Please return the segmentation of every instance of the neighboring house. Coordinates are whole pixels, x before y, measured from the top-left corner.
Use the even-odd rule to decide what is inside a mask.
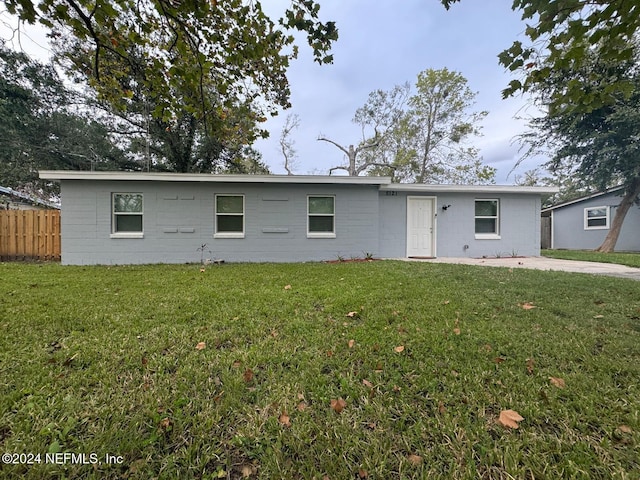
[[[584,250],[593,250],[600,246],[609,232],[617,208],[622,200],[623,187],[616,187],[604,191],[559,204],[542,210],[542,222],[549,225],[546,243],[543,236],[543,247],[557,249]],[[640,251],[640,208],[634,205],[629,210],[625,218],[616,246],[616,251]]]
[[[171,173],[43,171],[41,179],[60,181],[62,209],[62,264],[83,264],[187,263],[200,261],[200,257],[239,262],[289,262],[331,260],[371,255],[382,258],[540,255],[540,194],[558,192],[555,188],[541,187],[392,184],[388,177],[176,174]]]
[[[46,201],[42,200],[7,187],[0,186],[0,210],[35,210],[55,208],[60,208],[58,206]]]

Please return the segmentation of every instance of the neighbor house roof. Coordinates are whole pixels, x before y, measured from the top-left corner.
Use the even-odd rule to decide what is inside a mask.
[[[59,209],[60,207],[59,205],[51,202],[46,201],[24,193],[20,192],[8,187],[4,187],[0,186],[0,196],[5,196],[10,197],[29,205]]]
[[[557,193],[558,187],[528,187],[508,185],[446,185],[408,184],[392,183],[390,177],[356,176],[285,175],[253,175],[201,174],[157,172],[124,172],[102,171],[48,171],[44,170],[39,172],[41,179],[50,180],[67,180],[140,181],[192,182],[285,184],[323,184],[346,185],[371,185],[378,186],[381,191],[430,192],[444,192],[491,193],[519,193],[540,194]]]
[[[602,191],[587,195],[576,198],[572,200],[567,201],[542,209],[542,213],[548,212],[574,204],[599,197],[622,190],[625,187],[621,186],[616,186]]]

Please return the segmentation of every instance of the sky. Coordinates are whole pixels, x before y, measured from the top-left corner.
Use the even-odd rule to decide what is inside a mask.
[[[447,11],[438,0],[321,0],[320,16],[323,21],[332,20],[338,24],[339,38],[332,50],[334,61],[331,65],[319,65],[313,62],[310,50],[301,38],[299,58],[293,61],[288,74],[291,90],[292,108],[269,120],[266,124],[270,139],[257,141],[256,146],[273,173],[286,173],[278,141],[288,112],[298,114],[301,126],[291,134],[297,154],[297,174],[328,174],[328,168],[345,164],[344,154],[334,146],[317,140],[320,133],[344,146],[357,145],[361,138],[360,128],[351,121],[356,110],[365,103],[370,92],[378,89],[388,90],[407,81],[414,85],[419,73],[429,68],[455,70],[466,78],[472,91],[477,92],[475,110],[485,110],[489,113],[482,123],[483,136],[472,140],[471,144],[479,148],[483,162],[497,168],[496,183],[513,184],[515,175],[538,166],[545,159],[534,159],[523,162],[517,170],[509,174],[522,155],[514,138],[526,131],[526,121],[536,110],[524,96],[502,100],[501,92],[515,77],[498,63],[497,55],[518,39],[524,40],[525,25],[506,0],[462,0]],[[286,8],[288,0],[270,0],[262,4],[271,4],[268,13],[278,14]]]
[[[292,108],[269,120],[263,125],[270,133],[270,138],[255,143],[273,174],[286,173],[278,142],[287,114],[298,114],[301,126],[290,135],[297,153],[294,174],[328,174],[329,168],[346,164],[344,154],[334,146],[316,139],[321,134],[344,146],[357,145],[361,138],[360,128],[351,121],[356,110],[365,103],[370,92],[378,89],[388,90],[407,81],[414,85],[419,73],[429,68],[454,70],[465,76],[472,91],[477,92],[475,110],[485,110],[489,112],[481,124],[483,136],[472,139],[470,144],[480,149],[483,162],[497,169],[496,180],[497,184],[513,184],[517,175],[538,166],[544,159],[529,159],[512,171],[521,156],[516,137],[527,130],[526,119],[536,112],[528,98],[520,96],[503,100],[500,92],[515,77],[498,63],[497,55],[518,39],[524,40],[525,25],[506,0],[462,0],[447,11],[438,0],[321,0],[320,18],[324,21],[336,21],[340,36],[332,49],[334,64],[319,65],[313,61],[312,53],[303,35],[299,36],[300,53],[288,70]],[[18,42],[14,39],[14,48],[21,48],[40,59],[47,59],[46,40],[42,32],[27,29]],[[274,17],[281,17],[291,0],[263,0],[262,5],[266,12]],[[1,37],[6,38],[5,16],[0,21]]]

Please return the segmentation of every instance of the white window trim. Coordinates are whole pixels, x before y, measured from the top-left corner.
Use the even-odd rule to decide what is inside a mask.
[[[245,233],[246,209],[245,194],[235,194],[231,193],[227,194],[224,194],[216,194],[214,200],[214,226],[215,230],[214,234],[214,238],[219,238],[236,239],[245,238]],[[217,221],[218,214],[217,209],[217,201],[218,197],[242,197],[242,214],[221,214],[224,216],[242,216],[242,232],[218,232],[217,229],[218,222]]]
[[[144,195],[139,192],[111,192],[111,231],[110,238],[115,239],[137,239],[144,238]],[[114,210],[114,195],[141,195],[143,198],[143,204],[142,212],[120,212],[116,213]],[[139,215],[142,217],[142,231],[138,232],[116,232],[114,231],[116,224],[116,216]]]
[[[476,240],[501,240],[500,227],[500,212],[501,208],[500,203],[500,199],[496,198],[475,198],[474,201],[474,232]],[[475,203],[478,201],[493,201],[497,202],[497,212],[496,216],[475,216]],[[479,218],[487,218],[496,219],[496,233],[475,233],[475,220]]]
[[[594,207],[584,207],[584,230],[605,230],[610,228],[610,206],[598,206]],[[596,210],[598,209],[605,209],[606,213],[604,217],[591,217],[592,221],[594,219],[605,218],[605,226],[589,226],[588,223],[589,218],[587,213],[591,210]]]
[[[327,239],[336,238],[336,196],[327,194],[311,194],[307,196],[306,208],[307,224],[307,238],[323,238]],[[318,197],[333,198],[333,214],[313,214],[313,216],[329,216],[333,217],[333,232],[309,232],[309,219],[311,215],[309,212],[309,199],[312,198],[320,198]]]

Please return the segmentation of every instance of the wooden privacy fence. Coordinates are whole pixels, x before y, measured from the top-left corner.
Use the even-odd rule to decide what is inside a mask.
[[[61,250],[60,227],[60,210],[10,210],[4,211],[0,210],[0,260],[60,260]]]

